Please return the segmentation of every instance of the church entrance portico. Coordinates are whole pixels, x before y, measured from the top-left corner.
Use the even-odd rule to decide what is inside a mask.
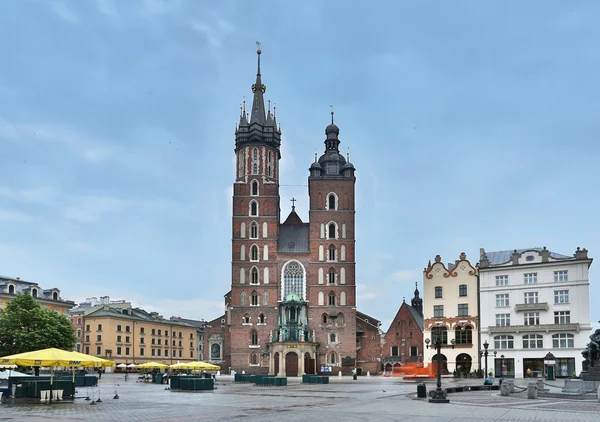
[[[279,376],[288,376],[292,377],[301,376],[307,373],[314,373],[314,370],[312,362],[316,362],[316,354],[317,343],[299,342],[295,343],[274,342],[270,344],[271,353],[270,368],[269,374]]]
[[[288,352],[286,356],[286,360],[285,364],[286,370],[286,377],[294,377],[298,376],[298,355],[294,352]]]

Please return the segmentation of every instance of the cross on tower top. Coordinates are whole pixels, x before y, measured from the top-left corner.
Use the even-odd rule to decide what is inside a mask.
[[[298,201],[294,198],[293,197],[290,201],[292,202],[292,211],[296,210],[295,209],[295,202]]]

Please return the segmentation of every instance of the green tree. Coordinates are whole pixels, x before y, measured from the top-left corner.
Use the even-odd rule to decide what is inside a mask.
[[[58,314],[51,310],[42,307],[28,294],[17,294],[0,313],[0,357],[25,352],[53,347],[65,350],[73,350],[76,342],[73,327],[67,317]]]

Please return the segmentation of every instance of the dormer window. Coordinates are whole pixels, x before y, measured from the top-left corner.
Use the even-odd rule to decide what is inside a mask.
[[[12,285],[9,285],[8,289],[8,293],[11,294],[15,294],[15,286],[11,284]]]
[[[35,298],[39,297],[38,296],[38,292],[36,288],[33,288],[31,291],[31,296]]]
[[[58,300],[59,296],[58,297],[58,292],[54,291],[52,294],[52,299],[56,301]]]

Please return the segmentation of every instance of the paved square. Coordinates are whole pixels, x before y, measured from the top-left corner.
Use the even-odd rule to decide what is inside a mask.
[[[600,421],[600,404],[595,400],[566,400],[548,399],[528,400],[524,393],[501,397],[498,390],[449,394],[450,404],[431,404],[424,400],[415,400],[416,384],[405,382],[398,378],[362,377],[355,381],[348,377],[331,379],[331,385],[302,385],[300,379],[288,379],[288,387],[258,387],[252,384],[236,384],[227,376],[221,378],[214,392],[185,392],[165,390],[165,385],[139,383],[132,378],[125,382],[122,375],[106,374],[102,379],[98,388],[78,388],[78,398],[71,402],[62,402],[50,405],[35,403],[26,404],[8,402],[0,405],[0,420],[21,421],[120,421],[222,421],[242,418],[246,421],[300,421],[325,420],[329,422],[342,421],[479,421]],[[94,401],[101,397],[102,402],[92,406],[85,398],[89,394]],[[445,380],[444,385],[452,386],[464,381]],[[480,384],[482,380],[470,380],[469,384]],[[526,385],[525,381],[517,379],[516,385]],[[434,383],[428,383],[428,389],[435,387]],[[120,399],[113,399],[116,390]]]

